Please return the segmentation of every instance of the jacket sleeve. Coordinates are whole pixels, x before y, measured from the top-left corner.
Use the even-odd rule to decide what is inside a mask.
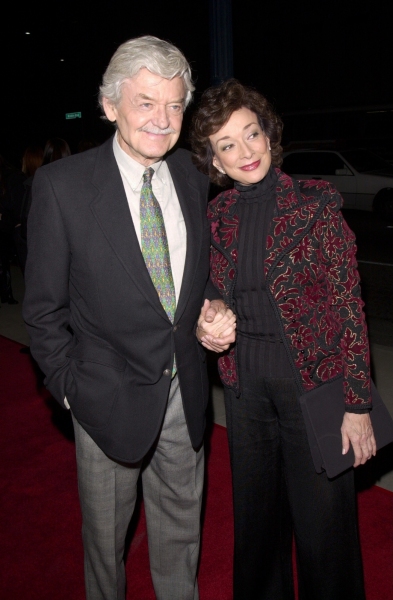
[[[25,275],[26,289],[23,310],[23,315],[31,342],[31,352],[45,375],[45,385],[63,407],[66,394],[67,378],[71,376],[68,369],[67,351],[73,346],[73,338],[70,326],[69,274],[70,262],[70,250],[63,219],[56,194],[45,169],[39,169],[35,175],[32,192],[32,203],[28,221],[28,252]]]
[[[204,293],[204,298],[205,298],[211,301],[217,299],[225,301],[224,300],[224,299],[213,283],[210,277],[209,277]]]
[[[321,242],[324,269],[331,288],[333,307],[342,326],[340,346],[343,363],[344,391],[346,410],[352,412],[371,408],[370,375],[370,359],[367,329],[363,308],[364,303],[361,297],[360,280],[357,268],[355,236],[347,224],[341,211],[334,212],[329,204],[325,210],[326,219],[323,219]]]

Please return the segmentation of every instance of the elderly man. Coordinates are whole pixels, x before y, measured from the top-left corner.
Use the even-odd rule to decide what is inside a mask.
[[[178,150],[168,155],[179,137],[184,109],[192,96],[191,70],[182,53],[169,43],[149,36],[130,40],[118,48],[105,72],[99,100],[107,118],[117,126],[115,136],[99,148],[62,160],[38,170],[34,181],[32,207],[29,219],[24,316],[31,338],[31,351],[46,376],[46,386],[63,406],[71,407],[75,432],[79,491],[82,511],[87,600],[125,599],[124,545],[126,533],[134,509],[139,473],[142,478],[148,532],[151,574],[158,600],[194,600],[199,597],[196,579],[200,534],[200,512],[203,478],[203,438],[208,388],[203,345],[217,351],[225,350],[234,339],[234,318],[209,283],[209,256],[210,234],[206,216],[207,180],[192,165],[188,151]],[[201,345],[195,335],[198,317],[203,304],[199,325]]]

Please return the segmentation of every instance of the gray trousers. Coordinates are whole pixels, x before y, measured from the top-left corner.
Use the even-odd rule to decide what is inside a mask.
[[[83,522],[82,530],[85,560],[85,580],[87,600],[125,600],[126,590],[124,551],[126,534],[134,509],[137,493],[137,481],[141,473],[147,525],[150,565],[152,578],[157,600],[199,600],[196,576],[200,543],[200,516],[204,470],[204,457],[203,446],[197,453],[192,447],[187,429],[177,375],[172,382],[166,413],[160,435],[153,449],[144,460],[136,464],[127,464],[114,461],[104,454],[74,418],[79,493]]]

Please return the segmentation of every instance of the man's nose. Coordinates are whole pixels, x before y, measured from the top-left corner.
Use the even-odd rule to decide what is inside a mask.
[[[168,127],[169,125],[169,117],[167,113],[166,107],[161,105],[157,105],[155,109],[152,121],[154,125],[158,126],[160,129],[164,129]]]

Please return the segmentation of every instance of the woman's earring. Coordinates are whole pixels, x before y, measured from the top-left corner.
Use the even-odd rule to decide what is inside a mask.
[[[271,151],[271,147],[269,143],[268,150]]]

